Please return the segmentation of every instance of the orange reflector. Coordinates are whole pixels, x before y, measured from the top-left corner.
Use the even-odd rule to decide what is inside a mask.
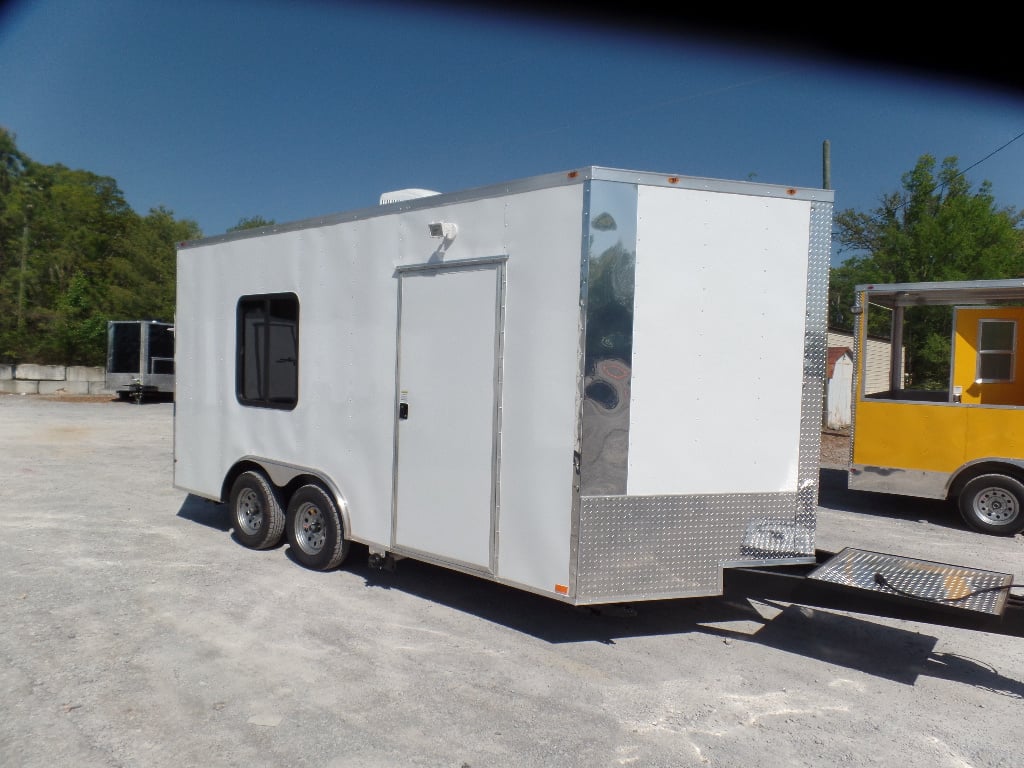
[[[679,177],[673,176],[672,176],[667,179],[670,184],[676,184],[680,181]]]
[[[788,190],[787,188],[787,194],[792,196],[793,195],[797,194],[797,190],[793,188],[789,188]]]
[[[573,178],[577,177],[578,173],[577,171],[571,171],[567,173],[568,178]]]
[[[560,584],[555,584],[555,592],[563,595],[567,595],[569,591],[568,586]]]

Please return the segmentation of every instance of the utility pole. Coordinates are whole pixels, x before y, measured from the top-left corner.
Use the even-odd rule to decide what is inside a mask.
[[[830,145],[830,141],[826,139],[823,143],[822,151],[823,173],[823,189],[831,189],[831,166]]]
[[[17,311],[16,326],[19,331],[23,329],[24,323],[24,305],[25,281],[29,231],[28,216],[26,212],[22,235],[22,241],[19,282]]]

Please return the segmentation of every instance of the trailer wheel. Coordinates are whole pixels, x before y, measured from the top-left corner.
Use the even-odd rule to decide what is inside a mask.
[[[297,489],[290,499],[287,510],[286,535],[295,558],[305,567],[321,571],[331,570],[340,565],[348,553],[349,545],[343,534],[340,514],[330,494],[317,484],[307,484]]]
[[[1011,536],[1024,531],[1024,485],[1012,477],[996,474],[987,474],[970,480],[961,491],[958,501],[960,512],[967,525],[974,529],[985,533]]]
[[[285,514],[276,490],[263,474],[256,471],[246,471],[239,475],[233,483],[229,499],[235,534],[237,538],[244,546],[254,549],[265,549],[275,546],[281,539],[285,525]]]

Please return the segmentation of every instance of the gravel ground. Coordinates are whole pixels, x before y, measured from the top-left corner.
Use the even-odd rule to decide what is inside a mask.
[[[850,439],[849,431],[829,430],[822,432],[821,443],[821,466],[829,468],[845,468],[849,462]]]
[[[1023,763],[1020,731],[1024,700],[1024,639],[732,596],[636,604],[632,610],[593,612],[406,560],[392,574],[371,572],[358,548],[339,571],[315,574],[290,561],[286,546],[256,553],[233,542],[224,508],[177,491],[171,485],[173,403],[140,404],[0,395],[0,562],[4,578],[0,586],[0,765],[4,768],[180,768],[184,766],[388,767],[583,766],[899,766],[903,768],[1015,768]],[[946,505],[846,491],[843,471],[826,467],[822,472],[817,544],[831,550],[851,546],[1009,572],[1024,584],[1024,537],[999,538],[966,531]]]

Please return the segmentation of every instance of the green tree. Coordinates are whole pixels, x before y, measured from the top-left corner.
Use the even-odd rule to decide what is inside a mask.
[[[11,350],[21,349],[37,337],[30,321],[34,313],[33,294],[38,282],[38,263],[35,257],[36,245],[40,231],[37,224],[41,216],[45,217],[48,206],[48,191],[36,165],[21,155],[16,172],[7,174],[6,182],[0,190],[0,356],[11,357]]]
[[[0,194],[7,194],[23,171],[25,159],[16,146],[15,135],[0,126]]]
[[[109,262],[110,274],[106,309],[112,319],[123,320],[144,319],[172,321],[175,314],[176,243],[201,237],[201,232],[197,224],[190,220],[176,220],[172,211],[162,206],[150,210],[147,216],[135,218],[123,242]]]
[[[160,207],[141,217],[131,209],[114,179],[59,165],[37,164],[17,149],[13,134],[0,127],[0,361],[100,365],[105,362],[107,321],[113,319],[174,319],[176,242],[203,236],[195,222],[176,220],[170,210]]]
[[[274,225],[276,222],[272,219],[269,220],[257,215],[258,216],[246,217],[240,218],[237,224],[227,229],[227,233],[235,232],[243,230],[259,228]]]
[[[50,315],[50,331],[40,349],[40,357],[50,360],[71,361],[82,364],[103,365],[105,360],[107,321],[97,304],[97,293],[83,273],[76,271],[69,280],[63,293],[58,297]]]
[[[104,312],[110,258],[121,248],[135,217],[114,180],[81,170],[71,170],[60,164],[48,166],[29,162],[22,177],[22,190],[31,202],[26,207],[21,262],[17,271],[16,343],[20,358],[44,363],[97,364],[102,362],[102,344],[76,348],[72,358],[67,357],[68,308],[74,307],[75,323],[85,322]]]
[[[829,321],[832,327],[848,329],[853,326],[852,308],[856,284],[1013,278],[1024,275],[1024,232],[1020,229],[1024,215],[1012,208],[998,208],[989,182],[985,181],[974,192],[954,157],[946,158],[936,173],[936,158],[922,154],[913,170],[902,176],[902,191],[884,195],[880,206],[869,214],[846,209],[835,216],[836,243],[857,253],[830,272]],[[945,386],[948,373],[948,352],[951,334],[951,313],[941,308],[923,308],[908,316],[903,330],[908,354],[907,369],[916,386]],[[872,332],[888,334],[884,316],[869,314]]]

